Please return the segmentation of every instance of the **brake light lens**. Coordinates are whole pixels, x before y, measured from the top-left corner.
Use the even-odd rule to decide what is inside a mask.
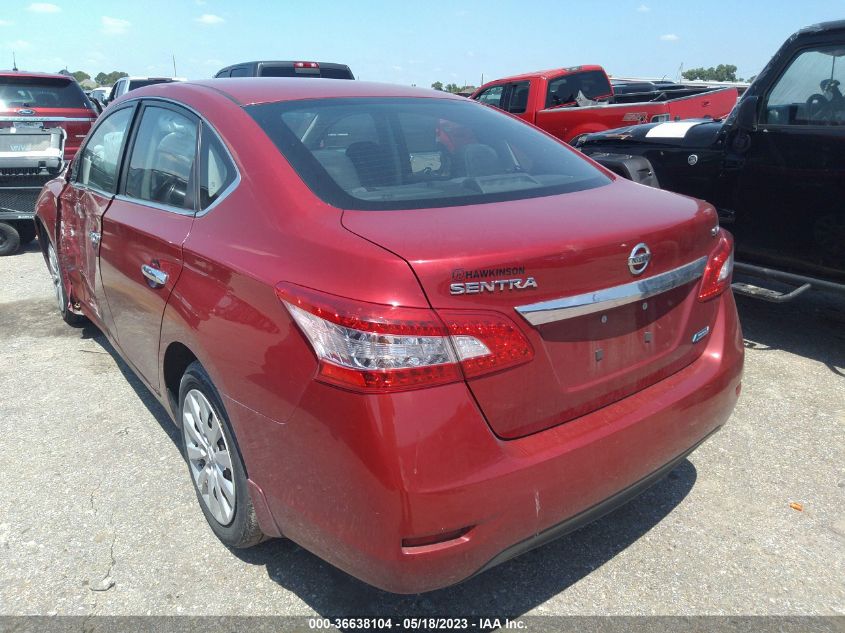
[[[732,236],[725,229],[720,229],[719,240],[716,248],[711,255],[703,273],[698,299],[702,301],[707,301],[719,295],[729,287],[733,270],[734,256],[734,245]]]
[[[513,366],[532,359],[533,351],[525,338],[504,315],[462,314],[450,310],[446,324],[433,310],[366,303],[326,294],[290,284],[281,284],[275,288],[277,295],[309,342],[319,361],[318,377],[321,381],[364,392],[400,391],[454,382]]]
[[[313,69],[319,69],[319,64],[315,62],[298,61],[294,63],[294,67],[300,69],[306,69],[304,68]]]

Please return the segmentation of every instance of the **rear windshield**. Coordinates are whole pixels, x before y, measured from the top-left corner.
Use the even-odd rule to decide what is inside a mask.
[[[524,123],[472,101],[423,98],[356,98],[293,101],[250,106],[246,109],[270,137],[312,191],[328,203],[340,208],[382,210],[453,206],[553,195],[606,185],[610,180],[573,150]]]
[[[152,85],[164,83],[169,83],[173,80],[166,78],[162,78],[160,79],[130,80],[128,90],[133,90]]]
[[[310,69],[298,70],[292,65],[262,65],[260,72],[260,76],[265,77],[306,77],[336,79],[353,79],[351,71],[346,68],[334,68],[322,66],[318,69]]]
[[[90,108],[89,102],[78,84],[74,80],[33,77],[18,77],[2,76],[0,80],[0,109],[33,108]]]

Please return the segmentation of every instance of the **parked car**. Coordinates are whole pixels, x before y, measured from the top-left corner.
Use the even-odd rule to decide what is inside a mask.
[[[470,98],[501,109],[538,126],[560,139],[572,143],[589,133],[615,128],[628,124],[709,116],[715,119],[727,115],[736,103],[738,95],[736,88],[713,89],[704,87],[684,87],[655,85],[654,89],[642,92],[616,92],[603,68],[594,64],[529,73],[495,80],[482,85]]]
[[[579,145],[583,152],[621,174],[652,185],[711,201],[719,210],[721,224],[728,225],[737,238],[738,270],[763,282],[735,284],[736,291],[772,301],[789,301],[812,287],[845,294],[845,102],[840,86],[845,80],[845,20],[808,27],[790,37],[748,89],[734,112],[724,121],[695,121],[630,127],[590,136]],[[769,280],[787,283],[787,288],[773,287]]]
[[[102,87],[95,88],[91,90],[89,96],[92,100],[96,100],[101,106],[105,106],[109,95],[111,91],[112,87],[110,86],[100,86]]]
[[[104,105],[108,104],[132,90],[151,85],[181,81],[185,81],[185,78],[167,77],[125,77],[118,79],[112,87],[106,100]]]
[[[98,114],[73,77],[21,71],[0,71],[0,256],[12,254],[35,238],[34,216],[35,202],[44,184],[56,176],[73,155]]]
[[[245,77],[297,77],[335,79],[355,79],[349,67],[343,64],[307,61],[251,61],[227,66],[216,73],[214,78]]]
[[[563,143],[491,108],[442,92],[359,82],[277,79],[218,79],[147,87],[120,98],[105,111],[70,170],[47,185],[38,203],[38,227],[61,315],[71,323],[85,316],[94,322],[179,424],[191,478],[210,527],[226,546],[243,547],[283,535],[364,581],[393,592],[421,592],[453,584],[601,516],[664,475],[727,420],[739,395],[744,347],[730,286],[733,244],[707,203],[633,184],[603,169]]]

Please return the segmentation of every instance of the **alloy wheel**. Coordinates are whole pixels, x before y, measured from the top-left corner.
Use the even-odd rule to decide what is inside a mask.
[[[48,247],[48,264],[56,299],[60,312],[64,312],[65,308],[65,302],[64,291],[62,285],[62,280],[58,260],[53,246],[51,243]]]
[[[236,506],[236,492],[232,464],[232,457],[217,414],[209,401],[203,393],[196,389],[191,389],[185,396],[182,412],[182,421],[187,455],[190,471],[202,501],[215,520],[222,525],[228,525],[233,519]]]

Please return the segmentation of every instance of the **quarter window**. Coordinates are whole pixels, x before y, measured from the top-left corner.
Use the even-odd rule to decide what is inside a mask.
[[[92,187],[107,193],[114,193],[116,189],[118,167],[120,160],[122,145],[132,119],[133,107],[121,109],[108,115],[98,126],[85,146],[80,156],[76,180],[80,185]]]
[[[765,123],[777,125],[845,125],[845,99],[841,91],[841,85],[845,80],[845,46],[839,46],[805,50],[797,56],[777,82],[769,95],[764,114]]]
[[[193,170],[196,155],[197,137],[197,120],[167,108],[148,106],[144,108],[130,158],[125,195],[135,198],[181,208],[192,208],[194,196],[190,195]]]
[[[203,124],[200,185],[200,207],[205,209],[218,199],[223,192],[234,182],[236,175],[235,168],[223,146],[207,125]]]

